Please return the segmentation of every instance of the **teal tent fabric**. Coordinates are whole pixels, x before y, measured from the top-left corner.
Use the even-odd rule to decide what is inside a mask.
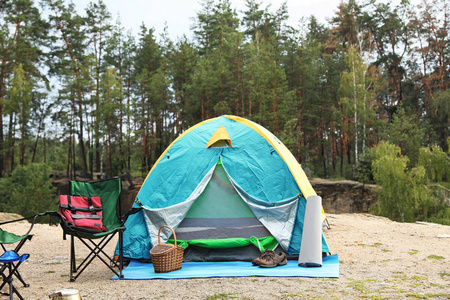
[[[124,256],[137,259],[149,258],[149,251],[155,243],[159,227],[164,223],[176,229],[204,188],[204,183],[220,159],[230,180],[258,219],[262,222],[275,238],[280,237],[280,244],[288,254],[298,254],[300,248],[305,205],[305,200],[298,185],[289,168],[283,159],[267,140],[251,127],[225,117],[220,117],[204,123],[194,128],[175,141],[162,156],[146,179],[137,196],[135,207],[145,207],[142,211],[129,217],[125,225],[127,229],[124,233]],[[232,142],[232,147],[214,148],[206,148],[206,144],[217,129],[224,126]],[[326,243],[323,239],[323,252],[330,252]],[[283,222],[277,221],[277,216],[284,218]],[[170,237],[166,235],[162,239],[164,243]],[[282,230],[283,234],[278,234]]]

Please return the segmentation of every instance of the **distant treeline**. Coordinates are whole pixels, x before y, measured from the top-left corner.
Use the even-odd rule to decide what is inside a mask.
[[[286,25],[289,14],[286,4],[273,8],[259,1],[246,0],[246,10],[238,13],[228,0],[203,0],[191,28],[194,38],[181,37],[172,41],[166,32],[159,35],[144,26],[136,36],[112,18],[105,1],[92,1],[80,15],[72,2],[61,0],[0,0],[0,177],[10,173],[17,167],[45,161],[55,170],[64,170],[70,176],[76,173],[93,174],[98,171],[112,177],[125,172],[146,174],[167,146],[181,133],[202,120],[225,114],[238,115],[255,121],[274,133],[289,148],[300,163],[318,176],[356,178],[366,152],[384,140],[399,147],[412,168],[419,162],[419,148],[437,146],[448,154],[450,62],[449,30],[450,26],[450,3],[446,0],[421,0],[419,5],[403,1],[397,6],[376,1],[342,1],[326,24],[320,24],[314,16],[301,20],[296,28]]]

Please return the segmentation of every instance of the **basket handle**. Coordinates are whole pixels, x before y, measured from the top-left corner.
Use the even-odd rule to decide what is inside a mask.
[[[162,225],[164,226],[161,226],[158,232],[158,244],[160,244],[160,236],[162,228],[165,227],[169,228],[172,232],[174,237],[174,246],[177,246],[177,240],[175,232],[171,227],[167,225]]]

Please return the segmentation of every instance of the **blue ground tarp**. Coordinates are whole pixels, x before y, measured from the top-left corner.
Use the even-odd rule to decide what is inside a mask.
[[[322,267],[299,267],[297,261],[288,261],[288,265],[271,268],[264,268],[252,266],[251,262],[234,261],[232,262],[187,262],[182,264],[182,269],[167,273],[155,273],[151,263],[141,263],[133,259],[123,272],[124,279],[134,280],[157,279],[174,279],[197,278],[226,277],[244,277],[253,276],[276,277],[303,277],[326,278],[339,278],[339,262],[338,255],[335,254],[324,258]],[[117,279],[116,275],[110,279]]]

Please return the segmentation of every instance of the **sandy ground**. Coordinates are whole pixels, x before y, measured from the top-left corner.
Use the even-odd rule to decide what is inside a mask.
[[[21,271],[30,287],[24,287],[18,283],[19,290],[26,299],[49,299],[49,294],[62,289],[73,288],[80,291],[82,299],[415,299],[450,299],[450,226],[446,226],[428,223],[397,223],[387,219],[366,214],[327,215],[332,228],[323,230],[333,254],[338,254],[340,262],[340,275],[339,279],[294,277],[290,278],[248,277],[172,280],[110,280],[113,273],[98,260],[86,269],[76,282],[69,282],[69,256],[70,240],[62,240],[62,231],[59,227],[37,224],[33,230],[34,238],[23,247],[23,252],[30,253],[30,257],[21,267]],[[29,225],[25,221],[1,226],[4,230],[25,233]],[[0,223],[9,216],[0,213]],[[115,242],[107,250],[112,253]],[[82,247],[78,254],[86,253]],[[1,299],[8,299],[5,295]]]

